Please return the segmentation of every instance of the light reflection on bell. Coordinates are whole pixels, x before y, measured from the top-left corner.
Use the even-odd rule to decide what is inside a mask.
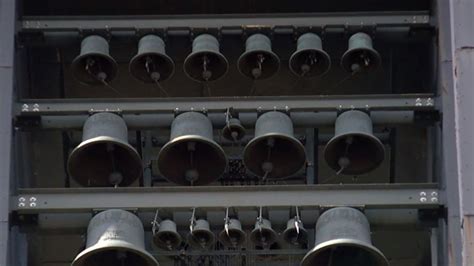
[[[91,219],[88,227],[86,249],[81,252],[74,260],[71,265],[74,266],[121,266],[125,265],[136,266],[159,266],[158,262],[145,250],[143,225],[138,217],[131,213],[123,210],[115,209],[100,212]]]
[[[236,219],[229,219],[227,223],[226,222],[225,227],[219,234],[219,240],[224,246],[236,248],[241,246],[245,243],[246,237],[246,235],[242,228],[240,221]]]
[[[69,175],[81,185],[94,187],[109,186],[127,186],[131,184],[143,174],[142,162],[139,154],[128,142],[128,130],[125,121],[117,114],[105,113],[97,113],[89,117],[84,124],[83,131],[82,141],[71,153],[69,157],[67,167]]]
[[[381,63],[381,59],[379,54],[373,47],[371,38],[367,33],[360,32],[351,36],[348,43],[349,45],[348,49],[343,55],[341,59],[341,64],[344,69],[348,72],[361,72],[366,71],[377,68]]]
[[[315,240],[315,247],[305,255],[301,263],[302,266],[348,265],[381,266],[388,266],[389,264],[382,252],[372,245],[371,240],[369,223],[365,215],[358,210],[346,207],[337,207],[324,212],[319,218],[316,225]]]
[[[288,220],[286,229],[283,233],[283,239],[288,243],[292,245],[297,246],[305,245],[307,242],[307,231],[304,227],[302,221],[297,219],[293,218],[289,220]]]
[[[368,114],[364,112],[356,110],[351,110],[340,114],[336,120],[335,127],[335,135],[327,144],[324,151],[324,157],[329,166],[340,174],[345,174],[349,175],[366,173],[378,167],[384,159],[385,154],[384,150],[384,146],[378,138],[373,135],[373,131],[372,122]]]
[[[306,159],[305,149],[301,142],[294,137],[293,130],[293,124],[289,116],[281,112],[275,111],[271,111],[261,115],[257,120],[255,128],[255,137],[244,147],[243,161],[248,170],[254,174],[266,178],[282,178],[294,174],[304,166]]]
[[[154,234],[153,239],[155,245],[163,249],[170,250],[174,250],[180,246],[182,239],[177,231],[177,227],[175,222],[167,219],[160,222],[158,231]]]
[[[175,183],[183,185],[203,185],[211,183],[219,177],[225,170],[227,163],[227,158],[224,151],[213,139],[213,131],[211,122],[208,117],[201,113],[195,112],[187,112],[179,115],[175,118],[171,126],[171,133],[170,140],[167,144],[163,146],[158,156],[157,164],[161,174],[169,180]]]
[[[270,221],[266,219],[259,219],[255,224],[254,228],[250,234],[250,238],[251,242],[258,246],[265,248],[268,248],[277,241],[277,236],[276,232],[272,229],[272,226]]]
[[[172,59],[165,53],[165,42],[159,36],[153,35],[146,35],[139,40],[138,47],[138,53],[131,59],[129,66],[129,70],[133,77],[143,82],[148,83],[162,82],[170,78],[174,72],[174,64]]]
[[[109,55],[109,45],[106,39],[97,35],[92,35],[83,39],[81,43],[81,48],[80,55],[74,59],[71,65],[72,73],[77,80],[87,85],[103,85],[108,83],[114,79],[118,71],[118,67],[116,61]]]
[[[242,124],[240,120],[236,118],[230,118],[228,122],[224,127],[222,132],[222,136],[226,139],[232,141],[238,141],[242,139],[245,135],[246,131]]]
[[[207,34],[201,34],[194,39],[192,49],[192,53],[185,59],[184,68],[185,73],[192,79],[199,82],[210,81],[214,81],[225,75],[228,69],[228,63],[226,57],[220,53],[220,46],[218,41],[214,36]]]
[[[299,76],[306,77],[314,77],[324,75],[329,70],[331,63],[329,55],[322,49],[322,43],[321,38],[317,35],[313,33],[307,33],[300,36],[297,41],[297,49],[291,56],[289,62],[289,66],[291,71],[295,74]]]
[[[266,36],[262,34],[257,33],[250,36],[246,41],[246,47],[245,51],[238,60],[238,68],[241,73],[246,76],[255,80],[261,80],[269,78],[276,74],[279,68],[280,61],[277,55],[272,51],[272,47],[271,40]]]
[[[215,237],[214,233],[210,230],[210,226],[208,221],[203,219],[198,219],[197,221],[196,219],[193,229],[190,233],[188,239],[189,244],[193,247],[199,249],[207,249],[211,247],[215,242]]]

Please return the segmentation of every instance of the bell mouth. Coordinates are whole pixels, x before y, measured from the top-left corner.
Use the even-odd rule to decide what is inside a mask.
[[[359,68],[361,72],[369,70],[378,68],[380,66],[381,62],[380,54],[374,49],[372,49],[365,47],[361,47],[359,48],[355,48],[345,52],[342,57],[341,64],[344,69],[348,72],[353,72],[352,66],[354,62],[358,62],[359,61],[359,57],[361,54],[365,54],[368,58],[370,62],[369,66],[363,66]]]
[[[330,57],[325,51],[316,49],[303,49],[298,51],[297,51],[290,57],[289,62],[290,69],[295,75],[300,76],[303,74],[301,69],[301,65],[306,61],[309,53],[314,53],[319,61],[315,63],[315,64],[303,77],[312,77],[321,76],[325,74],[330,70],[331,62]]]
[[[99,53],[88,53],[77,56],[73,61],[71,65],[72,70],[74,78],[79,82],[85,85],[105,85],[101,81],[87,73],[85,69],[87,59],[91,58],[95,59],[102,69],[107,75],[104,81],[108,83],[115,79],[118,72],[118,66],[116,61],[110,56],[105,54]]]
[[[252,74],[252,70],[257,63],[259,53],[265,57],[265,61],[262,64],[262,71],[261,76],[254,79],[260,80],[267,79],[271,77],[279,71],[280,65],[280,59],[276,54],[271,51],[265,50],[255,50],[246,52],[239,57],[238,62],[238,69],[241,74],[250,78],[255,78]]]
[[[369,266],[389,266],[389,264],[382,252],[375,247],[371,245],[361,241],[353,239],[337,239],[320,243],[322,244],[317,245],[307,253],[301,262],[301,266],[325,266],[329,265],[340,266],[354,265]]]
[[[292,175],[299,171],[304,165],[306,161],[306,155],[304,146],[295,138],[291,136],[275,133],[269,133],[257,137],[251,140],[245,147],[243,153],[243,162],[246,168],[253,174],[261,177],[265,175],[262,165],[266,160],[268,152],[268,147],[265,141],[269,138],[274,138],[275,142],[270,159],[274,167],[266,176],[268,178],[284,178]],[[256,158],[262,158],[257,160]]]
[[[151,78],[149,73],[145,69],[146,58],[150,56],[155,63],[159,66],[160,71],[158,71],[160,75],[158,82],[163,82],[170,78],[174,73],[175,64],[171,58],[165,54],[161,54],[152,52],[135,55],[130,62],[129,67],[129,71],[136,80],[146,83],[153,83],[156,81]]]
[[[231,247],[236,246],[241,246],[245,241],[245,234],[246,233],[241,230],[235,229],[229,229],[229,235],[226,234],[228,233],[224,230],[220,232],[219,237],[219,241],[225,246]]]
[[[177,247],[181,244],[182,240],[180,235],[176,232],[168,231],[170,232],[158,232],[153,238],[153,243],[158,247],[166,250],[173,249]]]
[[[94,245],[82,251],[75,259],[70,266],[118,266],[122,265],[133,266],[159,266],[159,263],[145,250],[137,247],[127,242],[112,240],[100,244]]]
[[[185,178],[185,173],[187,169],[196,168],[199,175],[198,179],[193,181],[192,185],[205,185],[214,181],[224,172],[227,165],[227,158],[223,149],[214,141],[203,137],[199,135],[185,135],[176,138],[164,145],[159,153],[157,162],[160,173],[167,179],[170,181],[180,185],[191,185],[191,182]],[[189,152],[187,149],[187,142],[196,142],[196,149],[194,159],[194,166],[191,167],[189,160]],[[183,158],[186,162],[179,162],[177,165],[176,158]],[[201,157],[199,154],[206,155]]]
[[[201,82],[208,81],[215,81],[221,78],[227,73],[228,69],[228,62],[224,55],[219,52],[208,50],[202,50],[194,53],[188,56],[183,64],[185,73],[187,76],[195,81]],[[202,75],[202,64],[200,58],[204,57],[202,56],[207,56],[209,60],[209,69],[212,73],[209,79],[205,80]]]
[[[82,186],[97,187],[101,187],[114,186],[110,182],[109,177],[112,172],[114,172],[109,152],[107,150],[107,146],[112,144],[115,150],[113,151],[115,163],[116,171],[122,174],[123,180],[117,185],[124,186],[129,186],[142,175],[143,171],[141,158],[137,151],[129,144],[113,137],[104,136],[100,136],[83,141],[73,150],[69,156],[67,166],[67,170],[70,176]]]

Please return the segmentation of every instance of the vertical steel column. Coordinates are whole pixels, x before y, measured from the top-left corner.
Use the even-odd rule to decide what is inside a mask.
[[[10,265],[8,261],[9,247],[8,243],[9,237],[9,205],[10,183],[12,130],[12,112],[13,90],[13,64],[15,51],[14,50],[15,18],[16,10],[15,6],[16,0],[0,0],[0,30],[2,33],[0,40],[0,266],[5,266]]]
[[[472,33],[474,25],[474,2],[471,0],[451,0],[451,5],[452,15],[453,43],[454,86],[455,130],[452,131],[456,134],[457,159],[458,170],[457,175],[459,187],[460,201],[460,211],[463,265],[474,265],[474,138],[474,118],[473,113],[474,91],[474,36]]]

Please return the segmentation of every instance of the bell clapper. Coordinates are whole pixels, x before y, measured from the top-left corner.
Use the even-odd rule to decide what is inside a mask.
[[[194,183],[199,177],[199,173],[197,169],[195,168],[194,167],[194,153],[196,149],[196,143],[192,141],[187,143],[187,149],[189,153],[190,157],[190,168],[186,170],[185,174],[185,178],[190,182],[191,186],[195,184]]]
[[[252,73],[253,80],[251,85],[250,96],[252,96],[255,94],[256,90],[256,81],[261,77],[263,70],[263,69],[262,65],[265,60],[265,59],[264,55],[260,54],[257,55],[256,67],[251,70],[251,75]]]
[[[116,253],[117,258],[120,262],[121,266],[125,266],[125,263],[127,256],[126,252],[122,251],[117,251],[117,255]]]
[[[351,162],[348,156],[349,150],[350,145],[353,144],[354,139],[352,138],[354,137],[350,136],[345,139],[346,148],[345,146],[345,149],[344,156],[340,157],[338,161],[338,166],[339,164],[340,169],[336,174],[336,175],[340,175],[350,164]]]
[[[113,144],[108,143],[106,147],[108,153],[110,157],[112,167],[112,171],[109,175],[109,180],[110,184],[114,185],[115,188],[117,188],[120,183],[121,183],[123,179],[123,175],[118,170],[117,172],[116,165],[115,156],[114,152],[115,148]]]
[[[149,76],[154,82],[160,90],[166,96],[164,97],[169,97],[169,95],[167,91],[161,86],[160,81],[161,75],[157,70],[156,72],[157,67],[155,63],[151,57],[149,56],[147,56],[145,62],[145,67],[147,72]]]
[[[121,96],[122,94],[108,83],[106,80],[107,80],[107,74],[103,71],[102,70],[100,64],[96,64],[98,63],[92,58],[87,58],[85,68],[86,72],[93,77],[103,84],[105,86],[109,88],[119,95]],[[94,68],[99,68],[95,71]]]
[[[203,61],[202,66],[203,71],[202,74],[203,81],[204,79],[203,85],[206,91],[207,91],[208,97],[211,97],[211,90],[208,84],[209,79],[212,77],[212,70],[211,72],[208,68],[208,66],[210,62],[209,58],[205,55],[202,58]]]
[[[265,160],[262,164],[262,169],[264,172],[264,174],[262,178],[262,181],[265,181],[269,174],[270,173],[273,171],[273,164],[271,161],[271,151],[275,144],[275,139],[271,137],[267,139],[267,145],[268,149],[267,151],[267,155],[266,162]]]

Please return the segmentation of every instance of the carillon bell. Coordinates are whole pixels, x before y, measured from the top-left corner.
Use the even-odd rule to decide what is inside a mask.
[[[171,220],[167,219],[160,222],[159,225],[158,231],[154,233],[153,238],[154,244],[158,247],[168,250],[174,250],[180,246],[182,239],[180,235],[177,231],[177,227],[175,222]]]
[[[292,245],[297,246],[305,245],[307,242],[307,230],[305,229],[301,220],[295,218],[291,218],[293,219],[288,220],[286,229],[283,233],[283,239],[288,243]]]
[[[169,180],[178,184],[185,185],[203,185],[211,183],[219,177],[225,170],[227,163],[227,158],[224,151],[213,139],[213,131],[211,122],[208,117],[201,113],[195,112],[187,112],[179,115],[175,118],[171,126],[171,132],[170,141],[163,146],[158,156],[157,164],[161,174]]]
[[[250,240],[257,246],[259,246],[263,248],[268,248],[277,241],[277,234],[272,228],[271,222],[269,220],[265,219],[261,218],[263,219],[258,219],[256,223],[254,228],[250,234]]]
[[[244,147],[243,161],[248,170],[254,174],[266,178],[282,178],[294,174],[304,166],[306,159],[305,149],[301,142],[294,137],[293,130],[293,124],[289,116],[281,112],[275,111],[271,111],[261,115],[257,120],[255,128],[255,137]]]
[[[366,71],[377,68],[381,63],[381,58],[378,52],[373,48],[372,41],[371,37],[367,33],[360,32],[351,36],[348,43],[349,45],[348,49],[343,55],[341,59],[341,64],[344,69],[348,72],[352,72],[353,73]]]
[[[215,242],[215,237],[214,233],[210,230],[210,226],[208,221],[203,219],[199,219],[195,221],[195,225],[193,226],[192,230],[189,235],[188,241],[191,246],[195,248],[202,249],[206,249],[211,247]]]
[[[261,80],[269,78],[276,74],[279,69],[280,61],[277,55],[272,51],[272,47],[271,40],[266,36],[262,34],[252,34],[246,41],[245,47],[245,51],[238,60],[238,69],[243,75],[255,80]]]
[[[228,69],[228,63],[226,57],[220,53],[220,46],[218,41],[214,36],[207,34],[201,34],[194,39],[192,47],[192,53],[185,59],[184,68],[185,73],[192,79],[199,82],[214,81],[225,75]]]
[[[67,167],[69,175],[80,184],[84,186],[98,187],[105,186],[128,186],[141,176],[143,171],[141,158],[137,151],[128,143],[128,132],[126,122],[120,117],[114,113],[97,113],[89,117],[84,124],[83,131],[82,141],[70,154]]]
[[[219,234],[219,240],[224,246],[236,248],[241,246],[245,243],[246,237],[246,235],[242,228],[240,221],[236,219],[230,219],[225,223],[224,228]]]
[[[302,266],[348,265],[381,266],[388,266],[389,264],[382,252],[372,245],[370,234],[370,225],[365,215],[358,210],[346,207],[337,207],[324,212],[319,218],[316,225],[315,242],[315,247],[305,255],[301,263]]]
[[[80,55],[74,59],[71,66],[72,72],[75,78],[82,83],[89,85],[104,85],[112,81],[117,76],[118,68],[116,61],[109,55],[109,45],[106,39],[97,35],[92,35],[83,39],[81,43],[81,48]]]
[[[165,42],[159,36],[153,35],[146,35],[139,40],[138,47],[138,53],[131,59],[129,66],[129,70],[133,77],[143,82],[147,83],[162,82],[170,78],[174,72],[174,61],[165,53]]]
[[[329,55],[322,49],[322,43],[321,38],[317,35],[313,33],[307,33],[300,36],[297,41],[297,49],[290,58],[289,63],[289,67],[292,72],[298,76],[305,77],[314,77],[324,75],[329,69],[331,64],[331,60]]]
[[[74,266],[116,266],[120,265],[137,266],[159,266],[158,262],[145,250],[143,225],[138,217],[127,211],[116,209],[101,212],[94,216],[88,225],[86,249],[81,252],[74,260],[71,265]]]
[[[238,141],[242,139],[245,135],[246,134],[246,130],[241,123],[240,119],[234,118],[230,118],[228,122],[224,127],[222,132],[222,136],[226,139],[232,141]]]
[[[340,174],[346,174],[350,175],[361,174],[368,172],[378,167],[384,159],[385,153],[384,146],[380,140],[373,135],[373,131],[372,122],[368,114],[364,112],[356,110],[352,110],[341,113],[336,120],[335,127],[335,135],[327,144],[325,148],[324,155],[325,159],[329,166]]]

